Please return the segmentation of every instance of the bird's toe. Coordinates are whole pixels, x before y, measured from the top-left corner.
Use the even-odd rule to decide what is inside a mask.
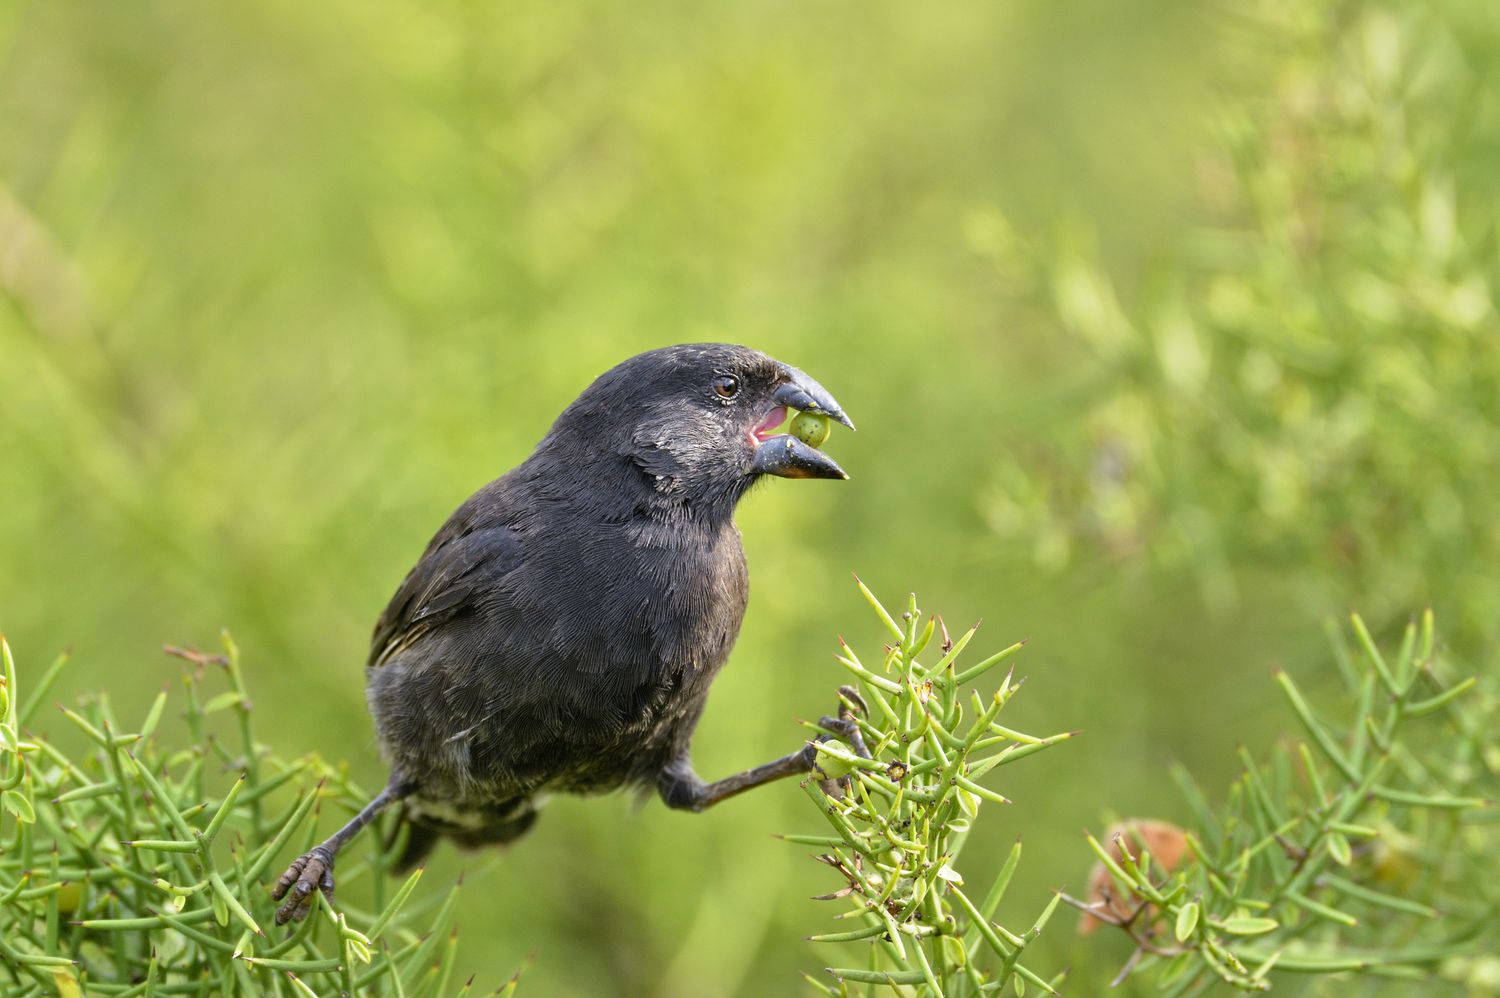
[[[868,716],[868,706],[866,701],[854,686],[845,684],[839,687],[838,694],[840,705],[839,713],[841,717],[847,714],[851,716],[858,715]]]
[[[294,860],[270,891],[273,900],[287,899],[276,913],[276,924],[284,925],[291,921],[302,921],[312,909],[314,891],[320,890],[331,903],[334,894],[333,854],[328,850],[320,846]]]
[[[833,733],[861,758],[868,759],[872,757],[865,743],[857,720],[853,717],[837,717],[823,716],[818,725]]]

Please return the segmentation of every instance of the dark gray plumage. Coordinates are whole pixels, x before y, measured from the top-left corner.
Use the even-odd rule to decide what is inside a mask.
[[[669,805],[697,810],[751,786],[812,767],[809,749],[715,784],[705,784],[692,772],[687,749],[712,681],[733,648],[749,596],[745,557],[732,516],[738,500],[763,476],[844,478],[842,470],[823,453],[790,437],[769,435],[786,407],[817,411],[852,426],[832,397],[811,378],[754,350],[716,343],[658,349],[632,358],[602,375],[562,414],[528,460],[471,496],[437,533],[376,624],[367,673],[369,704],[392,776],[388,788],[347,827],[292,865],[275,887],[276,897],[292,892],[278,920],[304,914],[314,888],[331,894],[333,855],[380,809],[400,799],[413,830],[403,862],[414,862],[442,835],[469,845],[513,840],[535,821],[534,801],[548,792],[599,793],[625,786],[656,787]]]

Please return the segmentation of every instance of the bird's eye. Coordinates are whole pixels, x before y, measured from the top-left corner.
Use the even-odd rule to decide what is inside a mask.
[[[714,390],[722,399],[732,399],[740,390],[740,381],[732,375],[721,375],[714,380]]]

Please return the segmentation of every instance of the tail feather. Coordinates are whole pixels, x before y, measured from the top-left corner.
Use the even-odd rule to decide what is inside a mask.
[[[520,800],[497,807],[463,813],[450,819],[447,815],[440,817],[416,807],[405,806],[386,848],[395,847],[405,829],[405,842],[397,859],[392,865],[392,872],[398,875],[408,871],[426,859],[438,842],[446,838],[465,849],[478,849],[489,846],[502,846],[520,838],[535,824],[538,814],[530,800]]]
[[[386,845],[387,852],[401,844],[401,852],[390,868],[392,875],[403,875],[424,861],[441,837],[441,833],[430,827],[413,822],[404,812],[394,828]]]

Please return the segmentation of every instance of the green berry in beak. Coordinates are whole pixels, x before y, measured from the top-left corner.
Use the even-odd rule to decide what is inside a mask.
[[[820,447],[828,438],[831,432],[830,419],[824,414],[798,411],[791,422],[788,430],[794,437],[815,448]]]

